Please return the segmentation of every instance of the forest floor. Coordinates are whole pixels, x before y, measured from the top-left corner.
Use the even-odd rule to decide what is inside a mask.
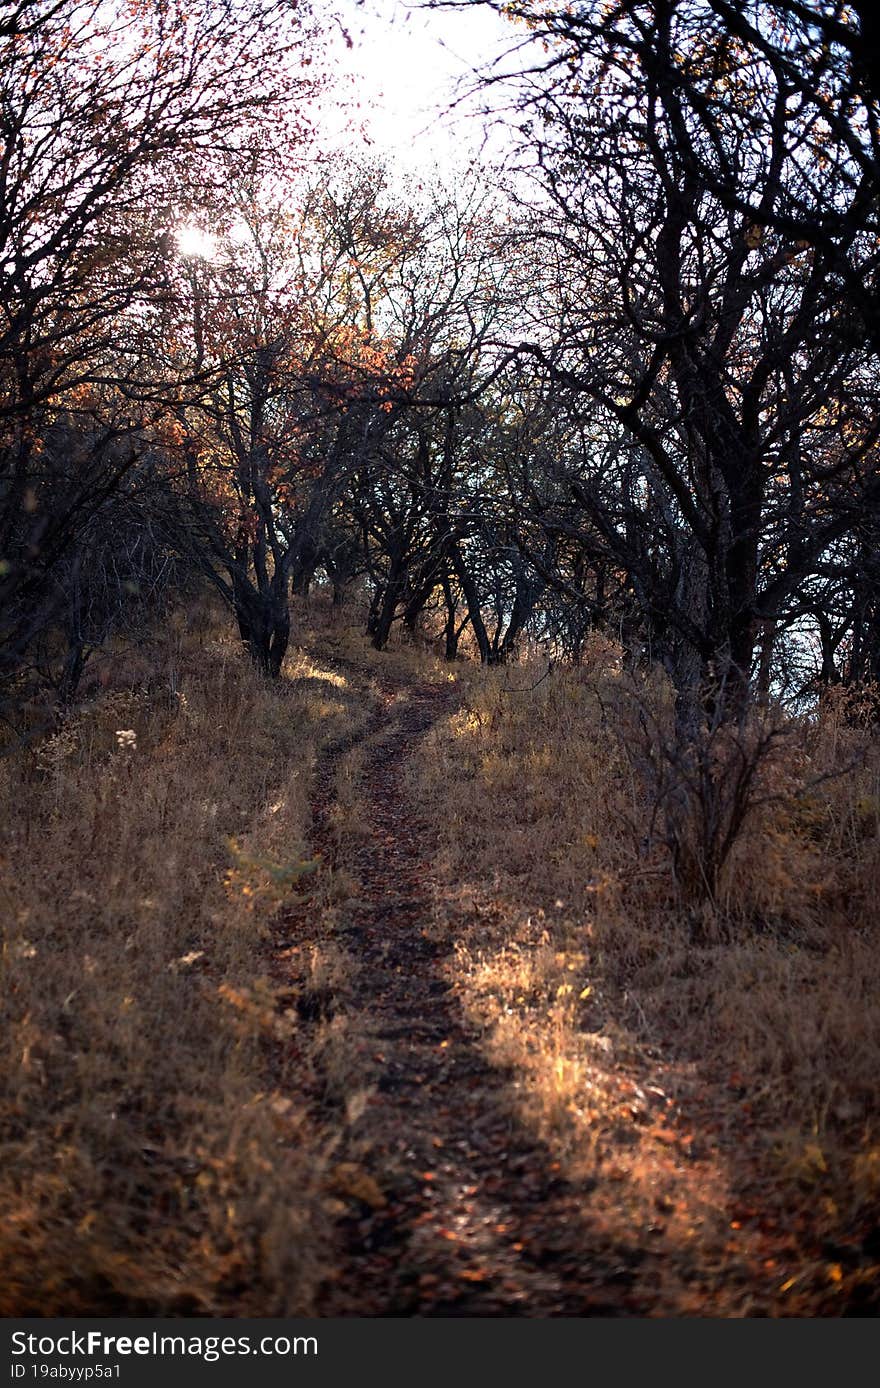
[[[345,870],[354,876],[342,922],[334,921],[333,940],[345,952],[346,988],[326,1005],[346,1008],[356,1056],[348,1074],[356,1073],[363,1106],[330,1177],[338,1196],[341,1261],[319,1296],[319,1315],[536,1316],[639,1313],[643,1303],[632,1295],[634,1252],[623,1248],[615,1260],[589,1250],[581,1216],[588,1188],[561,1180],[552,1153],[514,1122],[502,1094],[511,1077],[491,1064],[482,1049],[480,1029],[466,1017],[455,996],[454,942],[463,923],[438,911],[439,883],[432,876],[430,825],[405,791],[405,759],[417,755],[425,733],[456,699],[450,684],[383,678],[379,711],[365,730],[328,750],[317,772],[314,803],[314,847],[329,866],[342,858],[333,837],[334,785],[344,760],[360,752],[356,802],[362,842],[344,849]],[[296,986],[300,922],[289,917],[278,929],[277,977]]]
[[[380,656],[367,645],[360,614],[311,602],[280,680],[265,682],[252,670],[222,612],[190,610],[151,646],[98,659],[79,705],[56,727],[0,757],[0,1315],[632,1317],[875,1316],[880,1308],[880,918],[880,748],[873,719],[831,701],[819,719],[790,727],[760,771],[760,800],[739,831],[717,902],[698,919],[683,905],[647,769],[670,692],[650,670],[627,676],[613,643],[598,639],[576,670],[533,659],[488,672],[399,639]]]
[[[323,1023],[327,1040],[311,1079],[310,1103],[323,1119],[344,1108],[324,1189],[335,1226],[336,1262],[319,1286],[314,1313],[321,1316],[658,1316],[875,1315],[877,1261],[868,1218],[866,1241],[822,1239],[807,1212],[817,1190],[810,1177],[769,1190],[765,1150],[744,1082],[729,1064],[701,1069],[617,1027],[589,986],[580,990],[579,1031],[592,1045],[588,1068],[570,1054],[571,1004],[570,972],[584,973],[583,939],[562,924],[548,930],[543,911],[518,924],[492,887],[491,864],[482,866],[483,886],[461,887],[481,878],[476,865],[440,852],[442,807],[425,796],[424,762],[434,760],[462,699],[461,686],[440,667],[352,657],[350,652],[329,658],[354,699],[372,698],[372,716],[323,751],[313,780],[311,846],[321,864],[313,894],[275,922],[272,971],[282,1005],[293,999],[303,1020]],[[518,991],[536,983],[531,963],[521,977],[516,956],[551,956],[549,1009],[517,1018]],[[596,1107],[579,1109],[580,1127],[545,1110],[565,1106],[578,1086],[599,1095]],[[474,984],[494,950],[508,976],[495,989]]]

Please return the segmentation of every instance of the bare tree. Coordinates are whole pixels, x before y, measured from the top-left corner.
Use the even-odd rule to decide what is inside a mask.
[[[271,119],[274,132],[301,139],[305,106],[315,86],[309,70],[311,29],[307,11],[280,0],[198,0],[184,7],[170,0],[151,0],[136,6],[93,0],[21,0],[5,10],[0,30],[0,302],[0,629],[2,669],[14,671],[30,638],[50,616],[59,591],[52,573],[140,455],[136,440],[153,428],[172,383],[158,368],[157,337],[176,253],[175,228],[201,208],[216,203],[218,155],[254,141],[255,123]],[[94,414],[107,406],[107,421],[79,430],[79,443],[64,460],[42,443],[59,411]]]
[[[734,36],[714,8],[687,0],[662,0],[646,6],[513,7],[547,48],[519,79],[517,109],[527,158],[514,190],[540,204],[534,216],[536,325],[519,346],[578,422],[554,467],[568,513],[556,519],[564,529],[576,522],[591,547],[616,565],[647,616],[649,630],[673,633],[665,650],[686,722],[722,691],[730,710],[744,707],[759,634],[782,615],[798,584],[875,499],[876,383],[872,355],[854,321],[840,241],[806,234],[806,219],[830,205],[847,226],[849,263],[869,272],[876,254],[852,140],[871,144],[872,124],[853,133],[818,119],[784,63],[773,64]]]

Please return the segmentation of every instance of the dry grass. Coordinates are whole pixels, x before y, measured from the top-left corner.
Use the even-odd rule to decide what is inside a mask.
[[[410,788],[436,824],[437,930],[460,930],[456,984],[492,1058],[511,1076],[510,1103],[572,1179],[589,1183],[590,1247],[644,1250],[657,1315],[836,1315],[878,1304],[880,969],[875,904],[880,886],[880,749],[867,705],[836,694],[813,722],[790,726],[761,763],[757,796],[707,906],[683,902],[657,801],[649,730],[669,728],[670,692],[657,676],[626,677],[614,645],[597,641],[581,670],[446,668],[433,653],[398,640],[380,658],[359,637],[360,615],[312,603],[306,640],[274,687],[261,682],[211,615],[198,611],[144,656],[118,655],[97,672],[84,705],[54,734],[0,760],[3,1045],[0,1090],[0,1310],[5,1314],[308,1314],[333,1252],[331,1226],[360,1178],[361,1149],[351,1135],[369,1099],[369,1019],[353,1005],[353,961],[334,936],[357,875],[350,860],[364,845],[363,771],[380,709],[418,682],[457,679],[462,702],[409,763]],[[333,866],[309,872],[310,787],[317,756],[332,744],[345,750],[323,764]]]
[[[434,734],[412,775],[414,792],[436,809],[441,880],[467,925],[460,949],[460,980],[471,1014],[483,1023],[493,1059],[514,1071],[516,1109],[579,1179],[591,1172],[607,1195],[603,1219],[662,1242],[679,1274],[657,1301],[665,1314],[835,1314],[879,1302],[877,1209],[880,1198],[880,953],[875,904],[880,883],[880,743],[867,719],[832,698],[818,719],[789,727],[768,753],[756,782],[756,801],[725,865],[715,902],[696,910],[682,902],[639,738],[647,727],[669,726],[670,693],[656,677],[623,675],[615,648],[598,641],[582,670],[558,670],[539,683],[544,666],[466,674],[464,707]],[[694,1283],[694,1249],[718,1276]],[[729,1270],[749,1265],[741,1288]]]
[[[0,760],[0,897],[3,923],[0,1193],[3,1314],[307,1314],[326,1254],[321,1185],[331,1145],[292,1096],[314,1062],[316,1040],[277,999],[265,952],[268,923],[296,891],[308,858],[309,778],[316,751],[361,714],[337,675],[295,652],[276,687],[260,682],[224,628],[199,612],[145,658],[116,657],[88,700],[55,735]],[[323,987],[333,961],[314,960]]]

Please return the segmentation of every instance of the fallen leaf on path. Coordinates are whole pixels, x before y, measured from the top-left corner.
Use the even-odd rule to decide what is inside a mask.
[[[350,1162],[344,1162],[336,1165],[328,1175],[328,1188],[334,1193],[356,1198],[373,1209],[383,1209],[387,1203],[386,1198],[375,1179],[358,1164]]]

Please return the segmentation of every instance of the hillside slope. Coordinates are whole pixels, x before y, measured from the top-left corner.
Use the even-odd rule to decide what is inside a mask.
[[[5,760],[2,1184],[3,1313],[441,1316],[871,1316],[880,1304],[877,941],[871,902],[877,875],[877,759],[872,730],[840,708],[789,734],[761,771],[763,794],[741,828],[713,909],[681,903],[637,731],[662,715],[665,693],[648,675],[624,676],[613,648],[597,642],[581,670],[451,668],[411,646],[376,655],[353,628],[316,605],[281,682],[261,684],[226,636],[196,624],[137,665],[119,660],[55,736]]]

